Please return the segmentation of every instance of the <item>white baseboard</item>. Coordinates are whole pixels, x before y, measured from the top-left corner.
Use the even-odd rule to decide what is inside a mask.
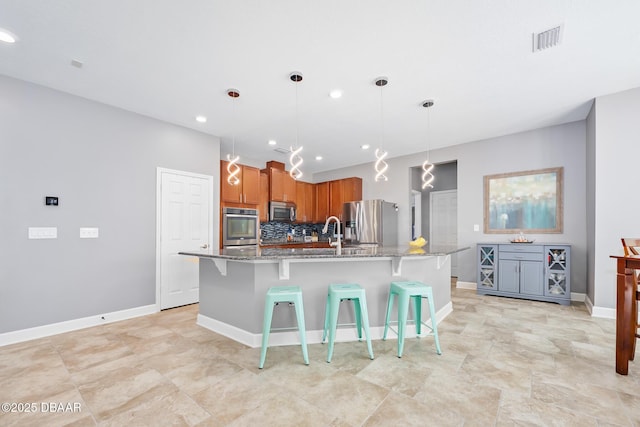
[[[132,308],[109,313],[95,315],[31,328],[15,331],[0,334],[0,346],[12,344],[45,337],[67,332],[110,323],[155,313],[158,311],[155,304]]]
[[[593,303],[585,293],[584,298],[584,302],[590,315],[593,317],[612,319],[616,319],[616,310],[611,308],[599,307],[594,306]]]
[[[261,347],[262,333],[251,333],[220,321],[198,313],[197,324],[212,331],[227,337],[250,347],[255,348]],[[299,332],[296,330],[283,332],[271,332],[269,336],[269,346],[274,346],[297,345],[300,343]],[[339,328],[336,332],[336,342],[342,342],[357,341],[358,339],[355,328]],[[317,344],[322,342],[323,330],[306,330],[306,339],[308,344]],[[453,311],[452,303],[450,302],[436,313],[437,322],[439,323]],[[371,339],[376,340],[382,339],[384,328],[383,326],[379,326],[370,328]],[[406,338],[415,337],[415,329],[409,328]],[[428,320],[426,324],[430,326],[432,321]],[[389,338],[395,338],[392,333]]]
[[[472,282],[456,281],[456,288],[464,289],[475,290],[477,289],[477,284],[476,282]]]
[[[586,294],[582,293],[577,293],[571,292],[571,301],[581,302],[585,302],[586,296]]]

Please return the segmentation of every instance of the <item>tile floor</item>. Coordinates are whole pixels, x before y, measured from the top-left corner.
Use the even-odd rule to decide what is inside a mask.
[[[336,343],[332,364],[325,363],[326,347],[319,344],[309,346],[311,365],[304,366],[299,346],[269,348],[264,370],[257,369],[259,349],[248,348],[196,325],[197,304],[139,318],[4,347],[0,347],[0,402],[36,403],[36,413],[0,413],[0,425],[39,426],[133,426],[137,425],[242,426],[428,426],[494,426],[511,425],[640,426],[640,362],[631,363],[629,376],[618,376],[614,368],[614,321],[589,317],[583,303],[568,306],[495,297],[479,297],[472,291],[453,288],[453,313],[439,325],[443,355],[435,354],[432,338],[408,339],[402,360],[395,357],[396,341],[374,341],[375,360],[368,360],[365,343]],[[51,411],[60,407],[50,403],[79,404],[81,411]]]

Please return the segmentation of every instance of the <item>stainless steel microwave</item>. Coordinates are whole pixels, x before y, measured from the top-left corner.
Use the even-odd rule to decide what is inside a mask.
[[[296,207],[295,203],[291,202],[278,202],[272,201],[271,203],[270,201],[269,218],[270,221],[286,222],[294,222],[296,219]]]

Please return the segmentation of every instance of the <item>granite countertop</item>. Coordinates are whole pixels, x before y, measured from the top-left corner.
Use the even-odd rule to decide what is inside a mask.
[[[297,247],[287,248],[263,248],[254,246],[243,248],[215,249],[196,252],[179,252],[180,255],[195,256],[205,258],[212,258],[234,260],[271,260],[296,259],[341,258],[394,257],[445,256],[465,250],[470,247],[446,246],[433,247],[429,244],[421,249],[410,248],[408,245],[395,247],[343,247],[341,255],[337,256],[335,248],[301,248]]]

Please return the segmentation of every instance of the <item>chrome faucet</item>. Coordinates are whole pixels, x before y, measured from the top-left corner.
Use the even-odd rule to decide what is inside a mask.
[[[337,241],[335,242],[331,242],[331,238],[329,236],[329,245],[333,247],[334,245],[336,248],[336,255],[341,255],[341,244],[340,231],[341,227],[340,226],[340,221],[338,217],[334,216],[330,216],[326,221],[326,222],[322,230],[325,235],[328,231],[328,226],[332,219],[336,222],[337,232]]]

